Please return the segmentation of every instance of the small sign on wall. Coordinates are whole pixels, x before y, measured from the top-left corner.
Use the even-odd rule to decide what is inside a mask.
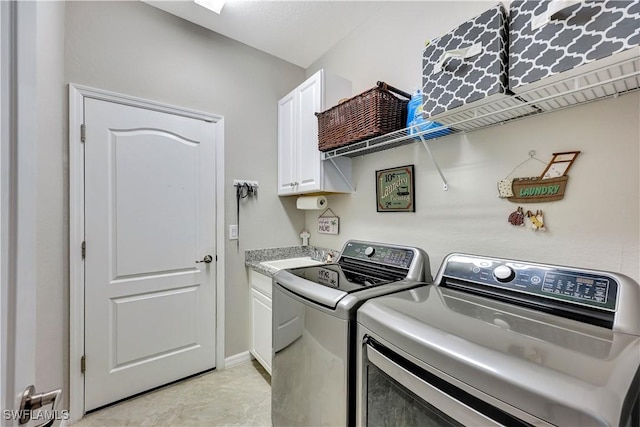
[[[414,189],[414,168],[412,164],[411,165],[376,171],[376,204],[378,212],[415,212]]]
[[[325,234],[339,234],[339,219],[331,209],[327,208],[318,218],[318,233]],[[327,215],[327,212],[330,212],[330,215]]]

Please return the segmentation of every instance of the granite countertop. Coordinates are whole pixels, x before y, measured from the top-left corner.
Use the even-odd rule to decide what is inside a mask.
[[[259,273],[270,276],[272,276],[279,270],[260,264],[261,262],[293,258],[308,257],[318,261],[326,261],[328,253],[332,259],[337,261],[339,251],[331,249],[312,246],[293,246],[291,247],[283,247],[248,250],[245,251],[245,266],[250,268]]]

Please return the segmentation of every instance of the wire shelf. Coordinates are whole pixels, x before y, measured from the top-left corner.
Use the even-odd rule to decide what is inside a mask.
[[[434,128],[424,131],[411,132],[411,128],[407,128],[329,151],[323,153],[322,158],[326,160],[339,157],[354,157],[390,149],[420,141],[424,143],[431,139],[437,139],[464,132],[468,132],[521,119],[617,96],[639,90],[640,86],[640,54],[633,57],[602,68],[527,91],[483,105],[454,110],[449,114],[437,118],[438,122],[443,123],[442,127]],[[448,135],[442,137],[443,130],[449,130]]]

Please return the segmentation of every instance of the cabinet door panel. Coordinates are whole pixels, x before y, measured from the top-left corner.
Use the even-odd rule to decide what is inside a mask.
[[[296,91],[293,91],[280,100],[278,104],[278,195],[292,194],[295,190],[294,183],[296,180],[295,174],[297,129],[296,108]]]
[[[322,111],[322,74],[320,71],[302,84],[298,89],[299,144],[297,146],[297,169],[298,183],[296,192],[302,192],[317,191],[321,189],[322,176],[321,175],[321,161],[320,152],[318,149],[318,122],[315,113]]]
[[[254,289],[251,290],[252,298],[252,312],[253,316],[251,352],[270,375],[271,373],[272,347],[272,304],[271,300]]]

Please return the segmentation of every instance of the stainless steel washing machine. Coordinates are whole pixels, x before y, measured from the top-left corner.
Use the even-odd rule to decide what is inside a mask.
[[[358,311],[357,425],[415,426],[490,426],[615,426],[636,427],[640,426],[640,286],[630,278],[614,273],[462,254],[452,254],[446,258],[432,286],[422,287],[367,301]]]
[[[419,248],[353,240],[347,242],[342,250],[337,263],[278,272],[274,277],[273,309],[272,421],[274,426],[342,426],[355,424],[355,416],[356,310],[367,299],[423,285],[432,280],[427,254]]]

